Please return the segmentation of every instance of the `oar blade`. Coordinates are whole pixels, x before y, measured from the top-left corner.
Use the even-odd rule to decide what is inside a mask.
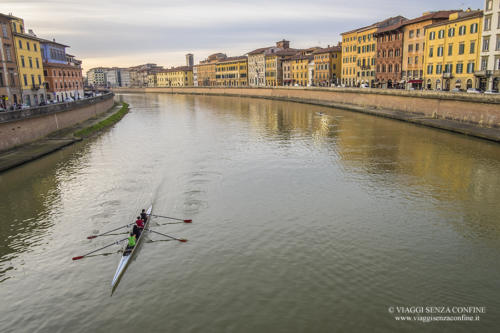
[[[183,221],[186,223],[192,223],[192,220],[191,219],[187,219]]]
[[[98,237],[95,235],[91,236],[88,236],[87,239],[93,239]]]
[[[178,239],[178,241],[183,242],[187,242],[187,239],[185,239],[181,238],[183,239]]]
[[[78,260],[84,258],[84,256],[75,256],[77,257],[73,257],[72,260]]]

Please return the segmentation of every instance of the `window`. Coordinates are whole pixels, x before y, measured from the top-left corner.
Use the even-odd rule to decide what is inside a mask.
[[[474,54],[475,52],[475,41],[471,41],[470,44],[470,54]]]
[[[443,29],[444,30],[440,30],[438,33],[438,37],[439,39],[443,39],[445,34],[445,30]]]
[[[486,5],[486,10],[488,11],[492,10],[493,2],[493,0],[487,0]]]
[[[460,43],[458,46],[458,54],[464,54],[465,52],[465,45],[464,43]]]
[[[6,60],[8,61],[12,61],[11,51],[11,47],[9,46],[5,46],[5,52]]]
[[[4,23],[2,23],[2,30],[3,36],[4,38],[8,38],[8,36],[7,25]]]
[[[445,67],[445,73],[447,73],[451,74],[452,72],[452,64],[446,64]]]
[[[490,15],[484,17],[484,31],[489,31],[491,30],[491,26],[492,16]]]
[[[450,28],[448,31],[448,37],[453,37],[455,34],[455,28]]]
[[[459,35],[465,35],[466,33],[466,26],[460,26],[459,29]]]
[[[40,68],[39,65],[39,59],[37,58],[35,58],[36,62],[36,68]]]
[[[429,75],[433,74],[433,65],[431,64],[430,63],[427,67],[427,74],[429,74]]]
[[[28,42],[26,42],[27,48],[27,50],[30,50],[30,43]]]
[[[456,66],[456,73],[458,74],[462,74],[463,72],[463,63],[457,63]]]
[[[500,35],[496,35],[496,46],[495,50],[498,51],[500,51]]]
[[[482,51],[485,52],[489,51],[489,45],[490,37],[484,37],[482,43]]]
[[[475,62],[469,62],[467,66],[467,73],[469,74],[474,73],[475,67]]]
[[[24,69],[25,66],[25,60],[24,56],[21,56],[21,64]]]
[[[449,44],[448,49],[448,56],[452,56],[453,52],[453,44]]]
[[[38,84],[41,85],[41,75],[38,75]]]
[[[431,47],[429,49],[429,57],[432,58],[433,57],[434,49],[435,48]]]
[[[419,50],[419,44],[417,44],[419,43],[415,44],[415,51],[418,52]]]
[[[488,57],[482,57],[481,62],[481,69],[479,70],[483,71],[487,70],[488,61]]]
[[[439,63],[436,67],[436,74],[442,74],[442,65],[440,64]]]
[[[409,44],[408,47],[408,52],[413,52],[413,44]]]
[[[27,75],[25,74],[23,74],[24,84],[26,86],[28,86]]]
[[[436,35],[435,32],[436,31],[432,31],[431,33],[430,31],[429,38],[431,40],[435,40]]]
[[[500,70],[500,56],[496,56],[495,59],[494,69],[496,70]]]
[[[419,37],[420,37],[420,29],[417,29],[416,32],[416,36]]]
[[[479,24],[475,23],[471,25],[470,28],[470,33],[477,33],[478,31],[478,25]]]
[[[1,71],[0,74],[0,87],[4,87],[3,73]]]
[[[414,36],[414,30],[410,30],[409,35],[410,38],[413,38]]]
[[[22,41],[20,40],[18,41],[19,49],[23,49]]]
[[[437,55],[438,57],[442,57],[443,55],[443,46],[439,46],[437,50]]]
[[[30,68],[33,68],[33,64],[32,59],[31,57],[28,57]]]
[[[38,45],[34,44],[34,51],[36,51],[37,53],[38,49],[37,51],[37,46]]]

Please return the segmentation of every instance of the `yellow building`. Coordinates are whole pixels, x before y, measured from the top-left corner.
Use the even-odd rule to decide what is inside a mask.
[[[192,67],[185,66],[181,66],[160,71],[156,75],[156,87],[178,87],[193,86],[193,74]]]
[[[285,61],[289,59],[293,56],[297,54],[298,50],[294,49],[286,48],[288,49],[279,50],[275,52],[267,54],[265,57],[265,86],[283,86],[284,82],[284,65]]]
[[[377,46],[377,40],[374,36],[379,26],[380,25],[376,24],[369,27],[364,28],[357,31],[357,47],[356,74],[357,84],[366,84],[373,88],[375,82],[376,76],[375,66]]]
[[[426,27],[425,35],[424,80],[426,89],[443,90],[447,91],[455,89],[463,91],[467,89],[477,87],[476,80],[474,73],[477,69],[479,63],[482,27],[483,12],[479,10],[475,11],[470,11],[453,13],[449,15],[449,20],[437,23]]]
[[[148,74],[147,77],[148,84],[146,85],[149,87],[157,87],[157,73],[150,73],[152,74]]]
[[[294,86],[307,86],[309,81],[309,64],[314,61],[314,55],[307,55],[299,54],[290,58],[290,72],[292,81],[290,82]]]
[[[341,71],[342,59],[342,50],[340,45],[333,47],[328,46],[328,47],[323,49],[319,49],[313,52],[315,69],[314,74],[313,82],[315,86],[331,86],[331,84],[340,84]]]
[[[217,86],[228,87],[244,87],[248,86],[248,62],[247,57],[243,56],[236,57],[231,57],[218,61],[216,65],[216,82]]]
[[[42,57],[39,40],[32,32],[26,35],[23,19],[12,17],[11,22],[14,41],[14,48],[17,60],[19,73],[22,97],[22,103],[32,106],[38,105],[41,102],[46,100],[46,95],[43,68]]]
[[[357,30],[353,30],[342,34],[342,68],[341,83],[346,86],[351,87],[356,85],[356,76],[357,46]]]

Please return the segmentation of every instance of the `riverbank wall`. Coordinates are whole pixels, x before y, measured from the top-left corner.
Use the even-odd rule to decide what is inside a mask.
[[[117,93],[158,93],[233,96],[259,98],[298,102],[339,108],[411,122],[418,124],[447,130],[500,142],[500,95],[473,94],[426,91],[385,90],[378,89],[301,87],[249,88],[197,87],[173,87],[171,88],[118,88],[113,91]]]
[[[15,147],[30,143],[45,137],[52,133],[75,125],[86,120],[99,115],[109,110],[114,105],[113,93],[103,95],[91,98],[68,103],[62,103],[23,110],[4,112],[0,113],[0,152],[9,150]]]

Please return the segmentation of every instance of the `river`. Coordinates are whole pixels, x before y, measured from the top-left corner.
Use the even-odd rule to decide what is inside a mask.
[[[242,98],[155,94],[121,94],[115,99],[130,103],[131,111],[118,124],[100,135],[0,175],[0,234],[0,332],[275,332],[494,332],[500,324],[500,145],[468,137],[388,119],[306,104]],[[76,261],[70,259],[127,236],[123,234],[87,240],[86,236],[110,230],[134,220],[140,209],[152,203],[156,214],[193,219],[193,224],[158,225],[171,221],[155,217],[152,222],[153,230],[189,239],[187,243],[171,241],[151,233],[138,252],[112,297],[110,284],[119,260],[120,245],[111,246],[100,255]],[[402,322],[394,319],[402,307],[415,308],[418,316],[429,316],[425,307],[479,307],[481,320],[421,323],[418,319]]]

